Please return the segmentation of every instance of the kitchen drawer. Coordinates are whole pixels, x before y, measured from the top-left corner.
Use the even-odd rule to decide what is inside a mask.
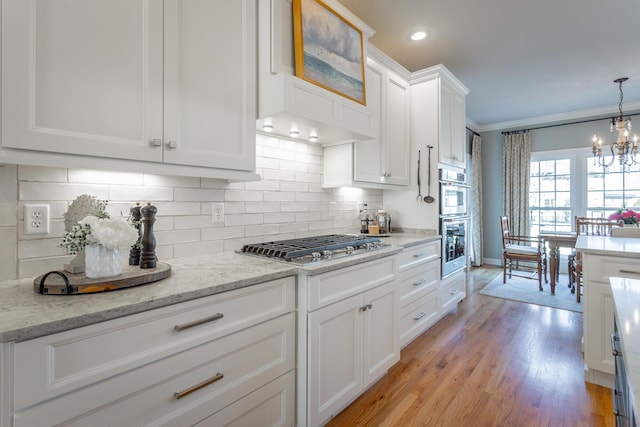
[[[464,271],[461,271],[441,281],[440,292],[440,302],[441,312],[444,313],[450,310],[466,296],[466,275]]]
[[[591,281],[597,281],[609,284],[609,277],[624,277],[640,279],[640,266],[637,259],[601,256],[594,256],[586,253],[583,257],[583,271],[585,276]]]
[[[433,259],[425,263],[399,273],[399,285],[398,290],[400,307],[431,291],[438,288],[440,283],[440,259]]]
[[[294,309],[295,277],[288,277],[146,312],[100,323],[15,344],[15,409],[19,410],[33,404],[92,384],[162,358],[288,312]],[[176,330],[175,325],[183,326],[208,319],[208,321],[183,330]],[[105,294],[100,297],[109,297]]]
[[[394,280],[394,256],[389,256],[364,263],[351,266],[309,277],[308,280],[308,311],[312,311],[322,307],[381,285],[390,281]]]
[[[157,361],[124,374],[115,376],[98,383],[16,413],[14,417],[14,427],[68,423],[75,426],[138,426],[151,424],[158,425],[191,425],[222,409],[294,368],[295,342],[295,313],[285,315]],[[183,392],[217,376],[219,379],[179,399],[176,397],[177,391]],[[192,421],[174,422],[180,418],[187,418]]]
[[[439,239],[417,246],[406,248],[397,255],[398,269],[401,272],[419,264],[425,263],[433,259],[441,257],[441,251],[440,249],[441,241]]]
[[[400,309],[400,343],[401,347],[405,346],[429,327],[438,319],[439,311],[439,290],[434,290]]]
[[[259,389],[195,425],[197,427],[211,427],[218,426],[233,427],[262,426],[267,427],[274,426],[290,427],[294,426],[295,383],[294,370]],[[182,423],[182,419],[174,421],[179,421],[181,425],[188,425]]]

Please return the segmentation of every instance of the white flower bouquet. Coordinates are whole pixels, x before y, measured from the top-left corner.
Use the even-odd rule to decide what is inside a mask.
[[[81,226],[80,227],[89,231],[86,235],[86,244],[99,244],[108,249],[114,249],[127,250],[138,241],[138,232],[127,219],[122,217],[112,218],[99,218],[90,214],[77,223]]]

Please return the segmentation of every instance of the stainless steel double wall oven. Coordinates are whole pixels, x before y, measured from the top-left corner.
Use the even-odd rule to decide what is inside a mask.
[[[468,186],[466,172],[461,169],[447,168],[443,167],[439,169],[440,205],[440,233],[443,239],[442,246],[442,277],[448,276],[466,267],[468,247],[467,243],[468,237],[468,229],[470,221],[467,202],[468,196]]]

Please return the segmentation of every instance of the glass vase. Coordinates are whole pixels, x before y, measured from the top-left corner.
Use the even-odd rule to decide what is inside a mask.
[[[99,244],[97,245],[89,245],[85,247],[85,275],[89,278],[103,278],[116,276],[122,274],[122,256],[120,250],[116,249],[109,249]]]

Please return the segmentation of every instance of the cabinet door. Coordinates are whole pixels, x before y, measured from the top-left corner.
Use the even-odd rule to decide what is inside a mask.
[[[394,364],[400,359],[398,302],[396,292],[397,282],[393,281],[370,291],[364,294],[364,303],[367,308],[364,314],[364,366],[364,386],[366,387],[381,376]]]
[[[465,143],[465,98],[455,90],[445,79],[440,78],[440,118],[439,141],[439,162],[459,167],[465,167],[466,148]]]
[[[319,425],[357,396],[363,390],[363,323],[364,307],[362,295],[356,295],[308,314],[308,353],[309,357],[308,376],[308,415],[311,425]]]
[[[384,100],[383,93],[383,87],[385,76],[385,70],[380,64],[369,58],[367,64],[367,73],[366,77],[367,93],[367,101],[368,107],[372,113],[374,122],[377,124],[379,137],[374,139],[354,142],[354,151],[353,180],[358,181],[376,183],[380,184],[384,182],[383,171],[383,151],[384,127],[382,123],[383,118],[381,113]]]
[[[585,362],[589,369],[593,369],[610,374],[615,374],[614,358],[612,354],[610,337],[614,330],[613,321],[615,312],[613,298],[611,288],[608,283],[600,283],[585,280],[583,285],[584,291],[584,342]]]
[[[151,149],[150,140],[162,138],[162,53],[163,11],[162,2],[137,0],[69,0],[62,2],[43,0],[5,0],[2,4],[2,146],[29,150],[155,161],[161,160],[161,150]]]
[[[204,0],[178,1],[165,1],[165,59],[164,161],[168,163],[243,170],[255,170],[255,138],[257,66],[256,61],[257,4],[255,0],[237,0],[224,2]]]
[[[410,139],[409,135],[410,129],[409,123],[410,115],[409,83],[391,71],[387,71],[385,82],[385,96],[383,105],[385,109],[384,120],[384,167],[382,171],[385,183],[397,185],[409,185],[410,180],[409,175],[410,171],[409,162]]]

